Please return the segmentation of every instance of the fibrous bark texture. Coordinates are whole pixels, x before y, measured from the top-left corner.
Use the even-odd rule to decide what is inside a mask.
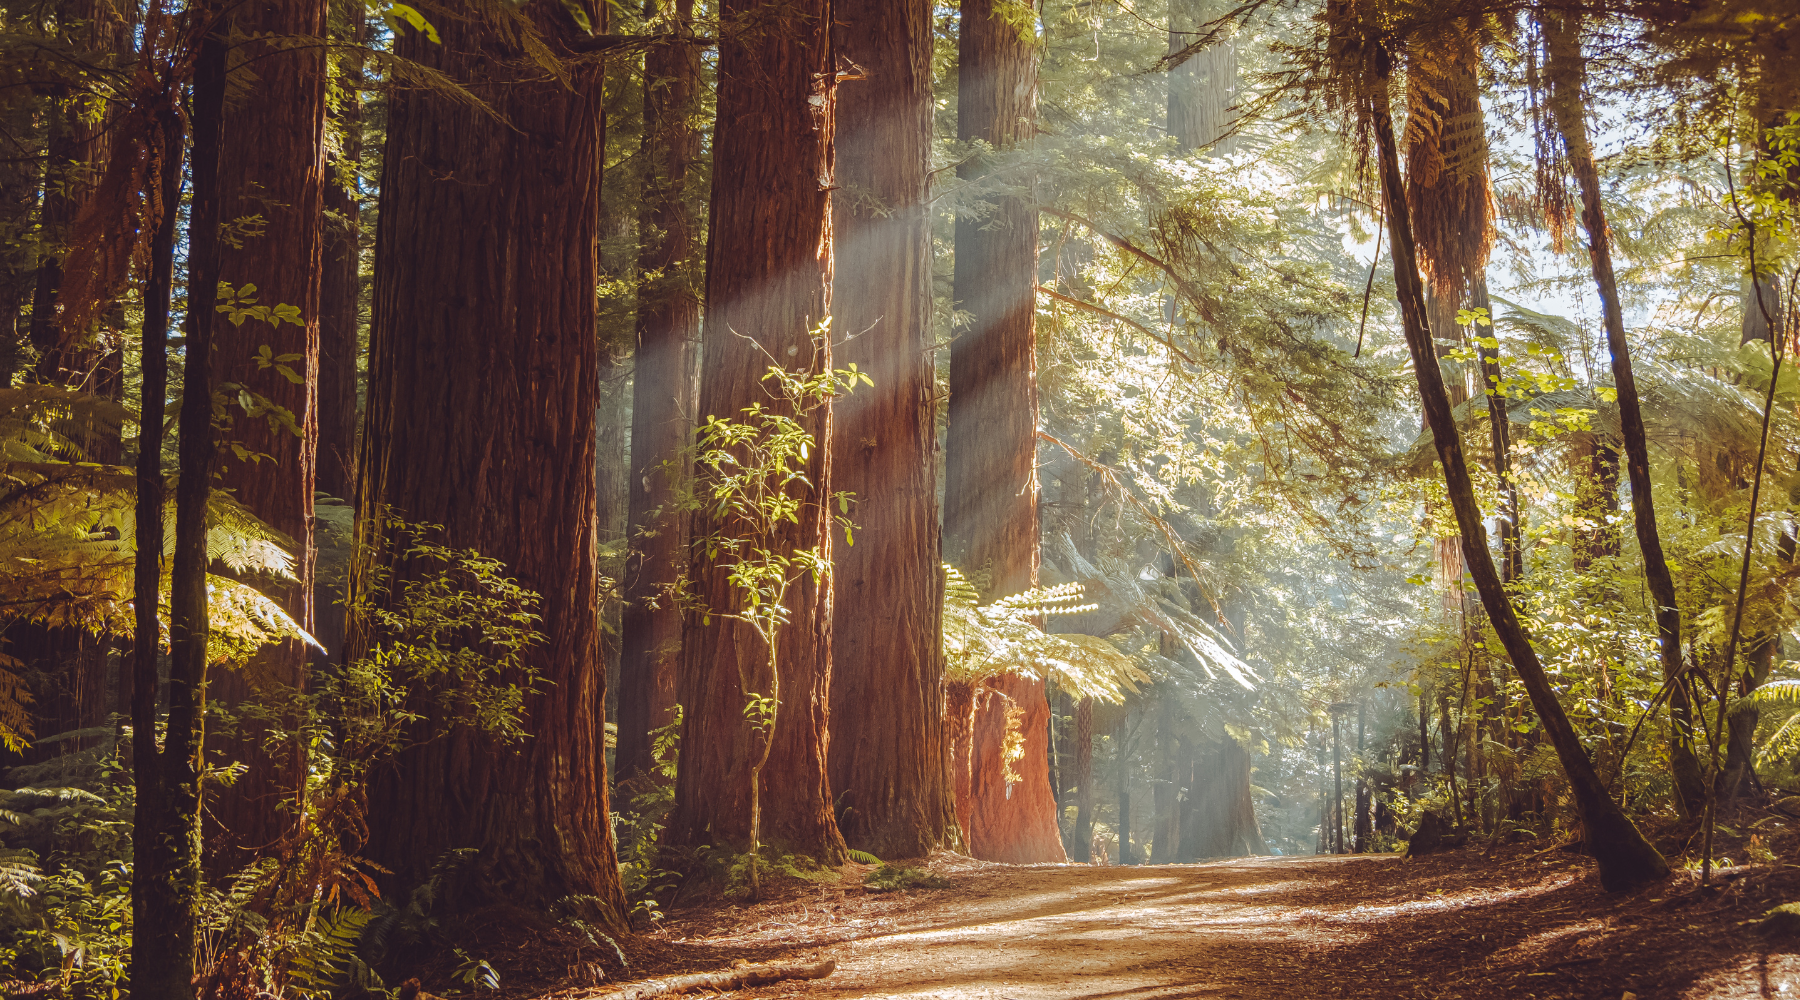
[[[563,82],[524,59],[507,35],[534,30],[554,52],[576,29],[558,3],[538,0],[515,14],[503,7],[434,19],[441,45],[413,32],[399,32],[398,51],[466,83],[506,120],[425,90],[398,90],[389,107],[373,299],[368,402],[358,476],[359,544],[380,544],[378,511],[443,526],[443,542],[500,559],[517,581],[541,594],[541,643],[527,654],[547,684],[524,701],[526,742],[501,747],[468,728],[405,752],[372,782],[369,856],[394,870],[401,883],[416,879],[448,849],[479,848],[487,890],[511,903],[546,904],[571,894],[595,895],[621,925],[624,905],[609,825],[602,724],[604,676],[599,655],[594,469],[597,361],[595,240],[600,194],[600,70],[592,64],[569,65]]]
[[[219,481],[257,516],[293,540],[297,582],[267,590],[303,628],[313,628],[313,508],[316,458],[322,198],[324,183],[325,49],[319,44],[297,46],[248,39],[255,34],[325,38],[326,0],[254,0],[226,7],[226,26],[232,37],[232,77],[238,92],[227,105],[221,167],[221,282],[240,290],[253,284],[255,305],[297,307],[302,322],[219,322],[212,361],[214,383],[236,383],[290,413],[299,433],[261,414],[237,409],[230,429],[221,434],[244,451],[222,461]],[[271,752],[258,725],[249,723],[238,737],[216,741],[223,758],[244,762],[249,769],[208,806],[219,827],[206,833],[213,845],[252,851],[271,843],[299,811],[277,812],[282,797],[297,797],[305,775],[300,746]],[[231,707],[254,699],[265,681],[296,688],[305,684],[307,653],[305,645],[291,640],[257,652],[246,670],[220,670],[212,679],[208,699]],[[296,382],[256,360],[265,345],[270,356],[297,355],[284,363],[302,381]]]
[[[1215,152],[1228,155],[1235,147],[1235,136],[1229,135],[1233,123],[1231,107],[1238,83],[1238,59],[1235,43],[1227,36],[1170,67],[1166,115],[1169,131],[1183,151],[1211,148]],[[1201,26],[1214,19],[1200,0],[1174,0],[1169,7],[1169,51],[1176,54],[1202,39]]]
[[[691,168],[700,153],[700,134],[692,127],[701,87],[699,46],[673,39],[645,51],[644,205],[639,223],[640,236],[636,366],[632,405],[629,490],[629,547],[624,582],[616,775],[626,780],[654,766],[649,732],[671,722],[682,646],[682,616],[672,591],[683,569],[688,539],[686,515],[676,508],[676,481],[692,468],[686,455],[695,419],[700,314],[697,278],[699,222],[688,205],[687,188]],[[692,36],[692,1],[679,0],[662,11],[670,35]]]
[[[867,76],[841,86],[838,108],[837,190],[833,210],[837,266],[833,300],[834,330],[847,339],[834,355],[839,367],[854,363],[875,382],[838,401],[833,416],[833,487],[851,493],[856,544],[838,551],[834,585],[836,627],[833,638],[831,782],[842,803],[840,826],[849,845],[885,858],[921,857],[939,845],[961,845],[949,782],[943,687],[933,356],[930,350],[930,246],[926,205],[931,128],[931,31],[926,0],[840,0],[835,31],[838,52]]]
[[[952,345],[944,527],[944,557],[980,584],[987,599],[1020,592],[1036,585],[1039,560],[1038,485],[1034,470],[1037,411],[1034,314],[1037,261],[1037,212],[1024,190],[1029,182],[991,156],[974,158],[958,168],[959,176],[993,188],[981,218],[958,218],[955,231],[954,298],[971,317]],[[973,800],[957,809],[968,816],[969,851],[983,859],[1028,862],[1065,861],[1048,774],[1048,706],[1042,681],[1007,676],[989,684],[1005,698],[987,697],[977,704],[971,765]],[[1011,149],[1034,135],[1038,52],[1030,29],[1007,19],[1005,6],[995,0],[972,0],[961,7],[958,132],[961,141],[981,140],[996,150]],[[1015,766],[1020,782],[1006,782],[1001,740],[1008,708],[1024,712],[1025,753]]]
[[[832,268],[830,199],[836,71],[830,36],[831,0],[729,0],[721,5],[718,108],[708,247],[708,332],[703,351],[700,415],[737,419],[752,402],[786,408],[761,378],[771,364],[813,373],[832,366],[829,341],[811,334],[828,316]],[[685,711],[676,803],[664,838],[671,844],[749,846],[751,831],[750,776],[763,747],[744,716],[747,696],[740,667],[768,694],[763,641],[748,626],[714,613],[690,617],[683,657],[681,700]],[[832,578],[801,578],[787,593],[787,621],[779,630],[775,659],[781,672],[779,713],[761,780],[762,841],[836,865],[847,855],[833,818],[825,768],[832,610]],[[816,443],[805,471],[796,520],[756,545],[782,554],[810,548],[831,557],[830,408],[817,408],[797,418]],[[709,609],[734,612],[742,600],[725,567],[696,544],[692,566],[695,594]],[[747,526],[697,519],[693,530],[743,538]]]

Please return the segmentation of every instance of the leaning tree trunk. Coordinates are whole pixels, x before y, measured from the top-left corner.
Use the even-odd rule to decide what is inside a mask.
[[[1027,590],[1037,584],[1039,529],[1035,459],[1037,396],[1035,372],[1035,310],[1037,213],[1017,172],[997,169],[993,157],[976,157],[957,168],[961,178],[995,187],[981,218],[957,218],[952,297],[972,318],[951,349],[944,527],[945,558],[977,580],[989,599]],[[1010,674],[989,682],[1003,697],[987,699],[980,712],[1001,712],[997,720],[976,719],[968,848],[976,858],[1023,863],[1065,861],[1048,772],[1048,708],[1043,681]],[[998,151],[1016,147],[1034,135],[1038,52],[1030,31],[1008,20],[998,0],[971,0],[962,6],[959,39],[958,140],[982,140]],[[1006,732],[1005,712],[1021,712],[1025,753],[1016,766],[1019,783],[1005,781],[1002,742],[985,742]]]
[[[1706,784],[1696,749],[1693,713],[1681,647],[1681,614],[1673,578],[1665,557],[1656,522],[1646,432],[1616,284],[1598,171],[1590,142],[1583,94],[1585,71],[1579,36],[1579,16],[1545,11],[1542,22],[1548,50],[1549,104],[1581,196],[1582,214],[1612,362],[1635,528],[1645,567],[1646,582],[1655,608],[1665,682],[1670,684],[1669,756],[1677,804],[1685,816],[1699,818],[1706,800]]]
[[[839,823],[848,844],[884,858],[920,857],[939,846],[961,846],[948,765],[941,642],[942,580],[939,565],[934,366],[931,350],[930,221],[926,210],[932,113],[930,5],[924,0],[840,0],[834,37],[838,52],[868,77],[842,85],[838,109],[838,191],[833,204],[837,267],[833,302],[834,330],[847,340],[835,355],[837,365],[856,364],[875,384],[840,400],[833,415],[832,488],[851,493],[856,544],[840,551],[835,569],[834,614],[843,623],[833,634],[831,785],[845,806]]]
[[[676,679],[682,653],[682,615],[674,596],[688,548],[687,515],[676,508],[678,481],[691,473],[690,446],[694,417],[700,309],[696,272],[699,224],[688,204],[689,171],[700,156],[700,132],[691,124],[699,112],[701,53],[697,43],[670,40],[646,50],[643,153],[645,171],[640,233],[637,337],[630,445],[629,551],[624,579],[616,774],[626,780],[654,766],[649,732],[670,723],[676,703]],[[684,38],[693,34],[692,0],[678,0],[665,8],[667,34]]]
[[[233,74],[247,90],[227,106],[221,170],[221,220],[230,234],[221,247],[220,281],[240,290],[251,285],[256,306],[294,306],[301,321],[272,323],[256,320],[219,324],[211,370],[216,383],[236,383],[291,414],[291,426],[236,408],[226,437],[235,447],[220,469],[221,483],[258,517],[293,540],[297,581],[265,590],[305,629],[313,628],[313,509],[316,463],[320,293],[326,63],[324,46],[246,41],[232,46]],[[262,726],[246,719],[239,734],[215,741],[222,759],[246,763],[247,771],[216,795],[206,812],[218,827],[206,834],[221,863],[234,866],[277,839],[286,825],[304,814],[299,806],[306,775],[304,748],[297,744],[271,749]],[[292,640],[259,649],[245,669],[218,670],[208,691],[208,698],[230,708],[255,701],[270,688],[298,689],[305,685],[307,646]],[[325,39],[326,0],[253,0],[225,8],[234,32]],[[293,379],[257,360],[264,347],[293,373]],[[293,800],[288,810],[276,809],[283,799]]]
[[[1516,613],[1489,552],[1483,520],[1437,360],[1416,259],[1395,134],[1387,103],[1392,57],[1383,47],[1375,51],[1376,73],[1367,107],[1379,153],[1379,168],[1404,328],[1426,419],[1444,473],[1448,495],[1461,531],[1464,559],[1490,621],[1524,686],[1564,769],[1606,890],[1621,891],[1667,876],[1668,865],[1611,798],[1568,719]]]
[[[397,52],[460,80],[480,78],[482,95],[504,119],[425,89],[399,90],[390,98],[372,312],[369,387],[358,478],[359,546],[381,553],[381,513],[443,526],[443,542],[501,560],[517,581],[541,595],[541,643],[526,654],[547,684],[524,700],[525,743],[505,748],[467,727],[405,752],[372,780],[369,857],[392,869],[402,885],[422,878],[436,858],[455,848],[478,848],[488,898],[540,908],[568,895],[594,895],[614,927],[622,929],[625,909],[610,829],[603,752],[604,677],[599,654],[594,469],[597,356],[595,283],[600,183],[601,73],[592,63],[568,64],[563,82],[520,56],[501,29],[474,12],[433,20],[441,45],[412,30],[398,33]],[[561,4],[537,0],[521,13],[554,53],[578,35]]]
[[[832,0],[724,0],[721,43],[706,295],[709,330],[703,350],[700,415],[736,419],[745,407],[771,400],[762,377],[772,363],[817,374],[833,366],[829,338],[814,339],[813,331],[828,318],[832,270],[831,203],[836,67],[831,41]],[[683,657],[684,730],[676,799],[664,840],[675,845],[715,844],[742,851],[752,842],[751,776],[764,747],[745,719],[746,695],[740,680],[740,657],[764,657],[763,642],[749,627],[717,613],[690,619]],[[831,654],[832,577],[805,577],[788,591],[788,619],[777,639],[781,705],[760,779],[761,840],[834,867],[847,856],[834,819],[825,763]],[[755,544],[782,553],[814,548],[829,561],[832,549],[831,413],[827,406],[797,417],[814,440],[795,522]],[[695,545],[692,592],[710,609],[735,609],[741,599],[725,567]],[[695,517],[694,534],[739,529]]]

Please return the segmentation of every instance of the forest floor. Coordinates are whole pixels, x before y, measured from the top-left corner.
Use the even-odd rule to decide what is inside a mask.
[[[793,981],[735,992],[733,997],[810,1000],[864,997],[1168,1000],[1172,998],[1677,998],[1800,997],[1800,938],[1772,938],[1755,923],[1771,906],[1800,899],[1800,866],[1770,865],[1729,868],[1705,894],[1690,871],[1636,894],[1604,894],[1586,857],[1513,848],[1492,859],[1470,847],[1407,862],[1394,855],[1239,859],[1200,864],[1122,867],[1074,865],[1005,866],[945,854],[922,864],[944,880],[945,887],[867,894],[856,880],[866,869],[852,864],[839,884],[798,884],[759,904],[678,909],[657,931],[627,942],[633,970],[597,986],[531,991],[539,1000],[600,1000],[626,980],[724,968],[734,960],[836,960],[837,973],[819,981]]]

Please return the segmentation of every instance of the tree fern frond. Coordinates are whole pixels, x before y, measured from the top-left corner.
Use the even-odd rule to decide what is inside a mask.
[[[1800,680],[1776,680],[1764,683],[1748,694],[1743,700],[1758,705],[1793,705],[1800,706]]]

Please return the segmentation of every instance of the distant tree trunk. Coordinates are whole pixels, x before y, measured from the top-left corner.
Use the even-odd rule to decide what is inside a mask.
[[[1462,537],[1464,557],[1491,624],[1510,658],[1555,749],[1568,780],[1599,867],[1602,884],[1610,891],[1626,890],[1666,876],[1669,867],[1609,796],[1572,727],[1513,608],[1488,550],[1482,514],[1476,499],[1425,312],[1424,291],[1419,277],[1395,134],[1386,98],[1392,69],[1391,54],[1376,43],[1374,91],[1364,110],[1372,119],[1403,323],[1428,426],[1432,433]]]
[[[833,367],[829,338],[815,344],[811,332],[829,316],[832,269],[831,211],[836,63],[830,38],[831,0],[723,0],[719,90],[709,231],[707,294],[709,335],[704,343],[699,413],[736,419],[744,407],[770,399],[761,377],[771,363],[817,372]],[[681,684],[684,724],[675,806],[664,838],[668,844],[748,847],[751,832],[750,777],[759,745],[744,717],[747,693],[740,684],[739,657],[763,657],[762,642],[748,627],[719,615],[692,616],[686,635]],[[825,761],[831,657],[832,576],[806,577],[788,592],[788,623],[781,628],[778,649],[782,701],[761,783],[762,840],[835,867],[847,854],[835,823]],[[829,559],[833,546],[830,409],[823,407],[799,418],[815,441],[797,522],[758,544],[781,552],[815,548]],[[741,600],[723,565],[710,561],[697,545],[692,564],[693,592],[709,609],[734,609]],[[695,533],[716,529],[695,521]]]
[[[1727,804],[1744,795],[1755,778],[1754,763],[1754,736],[1760,720],[1760,712],[1753,702],[1743,702],[1728,715],[1725,762],[1718,778],[1718,802]],[[1783,312],[1780,293],[1770,282],[1745,279],[1743,287],[1743,310],[1740,345],[1758,341],[1773,345],[1782,333]],[[1781,642],[1779,634],[1766,632],[1749,637],[1738,676],[1729,680],[1739,698],[1744,697],[1767,681]],[[1778,549],[1784,561],[1791,564],[1796,556],[1796,539],[1791,530],[1784,528]]]
[[[1179,780],[1176,765],[1177,750],[1174,729],[1173,695],[1165,691],[1158,705],[1156,773],[1152,796],[1155,817],[1152,835],[1151,864],[1163,864],[1175,860],[1180,838]]]
[[[62,257],[70,228],[83,204],[92,196],[94,180],[105,168],[111,134],[104,115],[95,120],[90,99],[67,87],[54,87],[54,100],[46,117],[47,134],[43,199],[40,214],[41,236],[49,248],[38,264],[30,323],[31,340],[39,353],[36,375],[38,382],[97,390],[102,367],[120,351],[122,329],[101,330],[89,338],[65,342],[58,321],[58,300],[63,278]],[[130,49],[130,30],[114,5],[103,0],[64,0],[56,6],[61,32],[83,57],[102,63],[118,63]],[[95,460],[117,461],[117,455]]]
[[[1077,811],[1072,839],[1073,845],[1071,860],[1083,863],[1092,862],[1093,821],[1095,808],[1093,782],[1093,698],[1081,698],[1076,705],[1075,716],[1074,779],[1076,783],[1076,801]]]
[[[875,381],[839,402],[834,412],[833,485],[853,494],[850,517],[856,524],[856,543],[838,553],[834,596],[836,620],[849,624],[833,634],[831,783],[848,808],[840,821],[847,843],[883,858],[919,857],[940,846],[962,847],[950,777],[943,709],[942,596],[936,474],[935,367],[932,353],[930,220],[926,208],[932,135],[931,5],[925,0],[838,0],[835,39],[838,53],[868,77],[843,84],[838,106],[837,183],[833,212],[838,261],[833,302],[834,332],[845,341],[836,356],[838,365],[855,364]]]
[[[1597,559],[1615,557],[1620,553],[1620,536],[1614,520],[1619,513],[1620,458],[1617,440],[1599,433],[1593,433],[1584,454],[1572,448],[1579,461],[1574,471],[1577,477],[1577,506],[1592,526],[1577,529],[1573,544],[1573,564],[1578,571],[1586,572]]]
[[[1218,742],[1203,746],[1195,761],[1193,783],[1189,793],[1192,802],[1191,821],[1184,823],[1181,830],[1181,856],[1184,861],[1232,856],[1268,854],[1268,850],[1255,815],[1253,794],[1251,790],[1251,755],[1233,738],[1227,735]]]
[[[316,397],[318,381],[326,71],[325,49],[317,44],[298,47],[246,40],[232,46],[233,73],[248,90],[227,106],[221,170],[221,281],[240,290],[253,284],[256,305],[296,307],[303,322],[272,324],[256,320],[218,325],[212,373],[215,383],[235,383],[285,409],[300,432],[236,408],[225,438],[256,458],[226,457],[220,469],[221,484],[262,520],[294,540],[296,583],[265,588],[304,629],[313,629],[313,512],[318,424]],[[305,778],[304,747],[268,749],[261,725],[247,720],[238,736],[214,741],[223,759],[245,762],[249,770],[215,796],[207,811],[218,827],[207,838],[214,849],[232,848],[219,859],[228,866],[273,842],[301,810],[277,811],[281,798],[298,798]],[[258,650],[247,669],[217,671],[207,692],[210,700],[234,707],[259,697],[258,677],[286,688],[304,687],[308,654],[304,643],[289,641]],[[224,8],[235,32],[325,38],[326,0],[253,0]],[[301,382],[297,383],[255,359],[265,345],[273,356],[296,356],[285,363]]]
[[[682,653],[682,618],[672,594],[688,550],[688,517],[675,509],[676,481],[692,472],[687,454],[695,421],[697,358],[700,334],[700,308],[696,273],[699,223],[687,204],[690,169],[700,155],[700,134],[693,126],[700,94],[700,52],[697,45],[672,41],[645,51],[644,144],[645,179],[640,234],[637,339],[630,451],[629,551],[624,580],[616,775],[625,780],[654,767],[649,732],[670,723],[676,702],[676,680]],[[648,13],[661,6],[667,33],[685,36],[693,34],[693,0],[679,0],[672,6],[649,0]],[[663,465],[675,462],[674,480]]]
[[[35,258],[26,242],[15,237],[27,231],[38,205],[42,177],[36,160],[40,147],[35,138],[37,101],[30,95],[20,91],[9,94],[0,106],[0,180],[0,231],[10,238],[0,248],[0,386],[9,386],[24,366],[25,348],[30,344],[30,317],[27,311],[35,281]]]
[[[342,93],[335,114],[343,143],[338,160],[324,166],[321,268],[319,299],[319,348],[317,404],[318,439],[315,489],[324,495],[348,501],[354,494],[360,306],[360,171],[363,152],[363,115],[362,98],[365,76],[361,53],[351,49],[338,57],[337,72]],[[355,46],[367,42],[367,19],[359,6],[350,3],[345,41]],[[315,617],[326,614],[323,604],[315,606]]]
[[[363,119],[362,90],[366,82],[361,52],[353,48],[338,55],[336,66],[341,96],[334,112],[342,143],[339,159],[326,165],[324,176],[316,410],[317,414],[316,493],[347,502],[355,496],[356,435],[358,414],[361,295],[360,171],[363,154]],[[334,661],[341,656],[346,622],[343,573],[318,573],[316,566],[313,587],[314,634]],[[349,20],[333,27],[353,46],[367,43],[368,21],[363,7],[353,2],[335,16]]]
[[[1037,584],[1039,526],[1035,470],[1037,406],[1034,311],[1036,292],[1037,213],[1029,197],[1015,193],[1027,180],[997,170],[991,157],[978,157],[957,168],[961,178],[999,185],[1005,192],[990,198],[984,218],[957,219],[953,298],[972,318],[951,349],[944,528],[945,558],[979,582],[987,599],[1020,592]],[[969,851],[978,858],[1019,862],[1065,861],[1048,775],[1047,704],[1042,681],[1007,675],[988,684],[1008,697],[987,700],[986,711],[1024,711],[1025,745],[1016,788],[1001,780],[1000,745],[979,742],[981,733],[1003,734],[1006,726],[978,721]],[[958,134],[961,141],[983,140],[999,151],[1013,148],[1034,135],[1038,53],[1030,30],[1007,20],[998,0],[970,0],[960,9]]]
[[[137,798],[134,820],[132,995],[143,1000],[187,1000],[192,997],[201,886],[199,819],[198,727],[207,656],[206,519],[214,452],[209,364],[216,313],[192,308],[186,314],[174,544],[170,592],[170,657],[165,738],[158,750],[154,723],[158,706],[156,641],[139,642],[134,674],[134,767]],[[210,30],[199,43],[188,110],[193,132],[187,284],[207,289],[218,281],[219,168],[228,58],[225,38]],[[154,408],[165,385],[167,305],[172,275],[173,232],[180,173],[180,117],[172,106],[162,112],[161,214],[155,236],[150,283],[146,286],[144,401]],[[139,600],[138,635],[155,634],[157,600],[142,600],[160,589],[159,559],[140,552],[134,587]],[[145,496],[161,499],[160,452],[146,448],[137,472]],[[139,537],[163,538],[161,505],[139,503]],[[188,10],[189,27],[217,27],[215,7],[203,3]]]
[[[1672,575],[1665,558],[1656,522],[1645,428],[1623,323],[1597,169],[1590,142],[1583,93],[1585,67],[1579,34],[1579,16],[1545,11],[1541,15],[1548,50],[1549,104],[1580,192],[1593,272],[1601,303],[1614,376],[1637,538],[1644,558],[1646,582],[1655,607],[1665,682],[1673,681],[1670,697],[1671,724],[1668,750],[1677,803],[1684,816],[1699,818],[1706,799],[1705,780],[1695,747],[1696,733],[1688,679],[1683,673],[1680,608]]]
[[[1211,147],[1211,152],[1228,156],[1235,149],[1236,137],[1227,133],[1233,125],[1231,107],[1238,88],[1238,57],[1234,41],[1227,36],[1170,68],[1166,117],[1168,130],[1183,152]],[[1169,13],[1169,52],[1178,52],[1201,40],[1200,26],[1212,19],[1201,0],[1173,0]]]
[[[527,654],[545,682],[545,692],[525,698],[523,726],[532,736],[519,747],[499,747],[467,727],[408,751],[372,780],[369,857],[393,869],[400,885],[414,883],[448,849],[478,848],[489,899],[538,908],[570,894],[596,896],[614,930],[624,930],[624,905],[609,824],[603,749],[604,674],[599,655],[594,479],[597,350],[595,297],[600,186],[601,70],[592,63],[569,64],[564,83],[523,58],[481,11],[433,19],[441,45],[407,29],[397,33],[396,51],[460,80],[479,75],[498,119],[425,89],[401,89],[390,97],[373,299],[368,401],[358,475],[359,544],[382,556],[379,512],[443,526],[444,541],[501,560],[512,577],[541,595],[541,644]],[[522,11],[553,52],[578,31],[560,4],[537,0]],[[352,635],[351,653],[367,640]]]

